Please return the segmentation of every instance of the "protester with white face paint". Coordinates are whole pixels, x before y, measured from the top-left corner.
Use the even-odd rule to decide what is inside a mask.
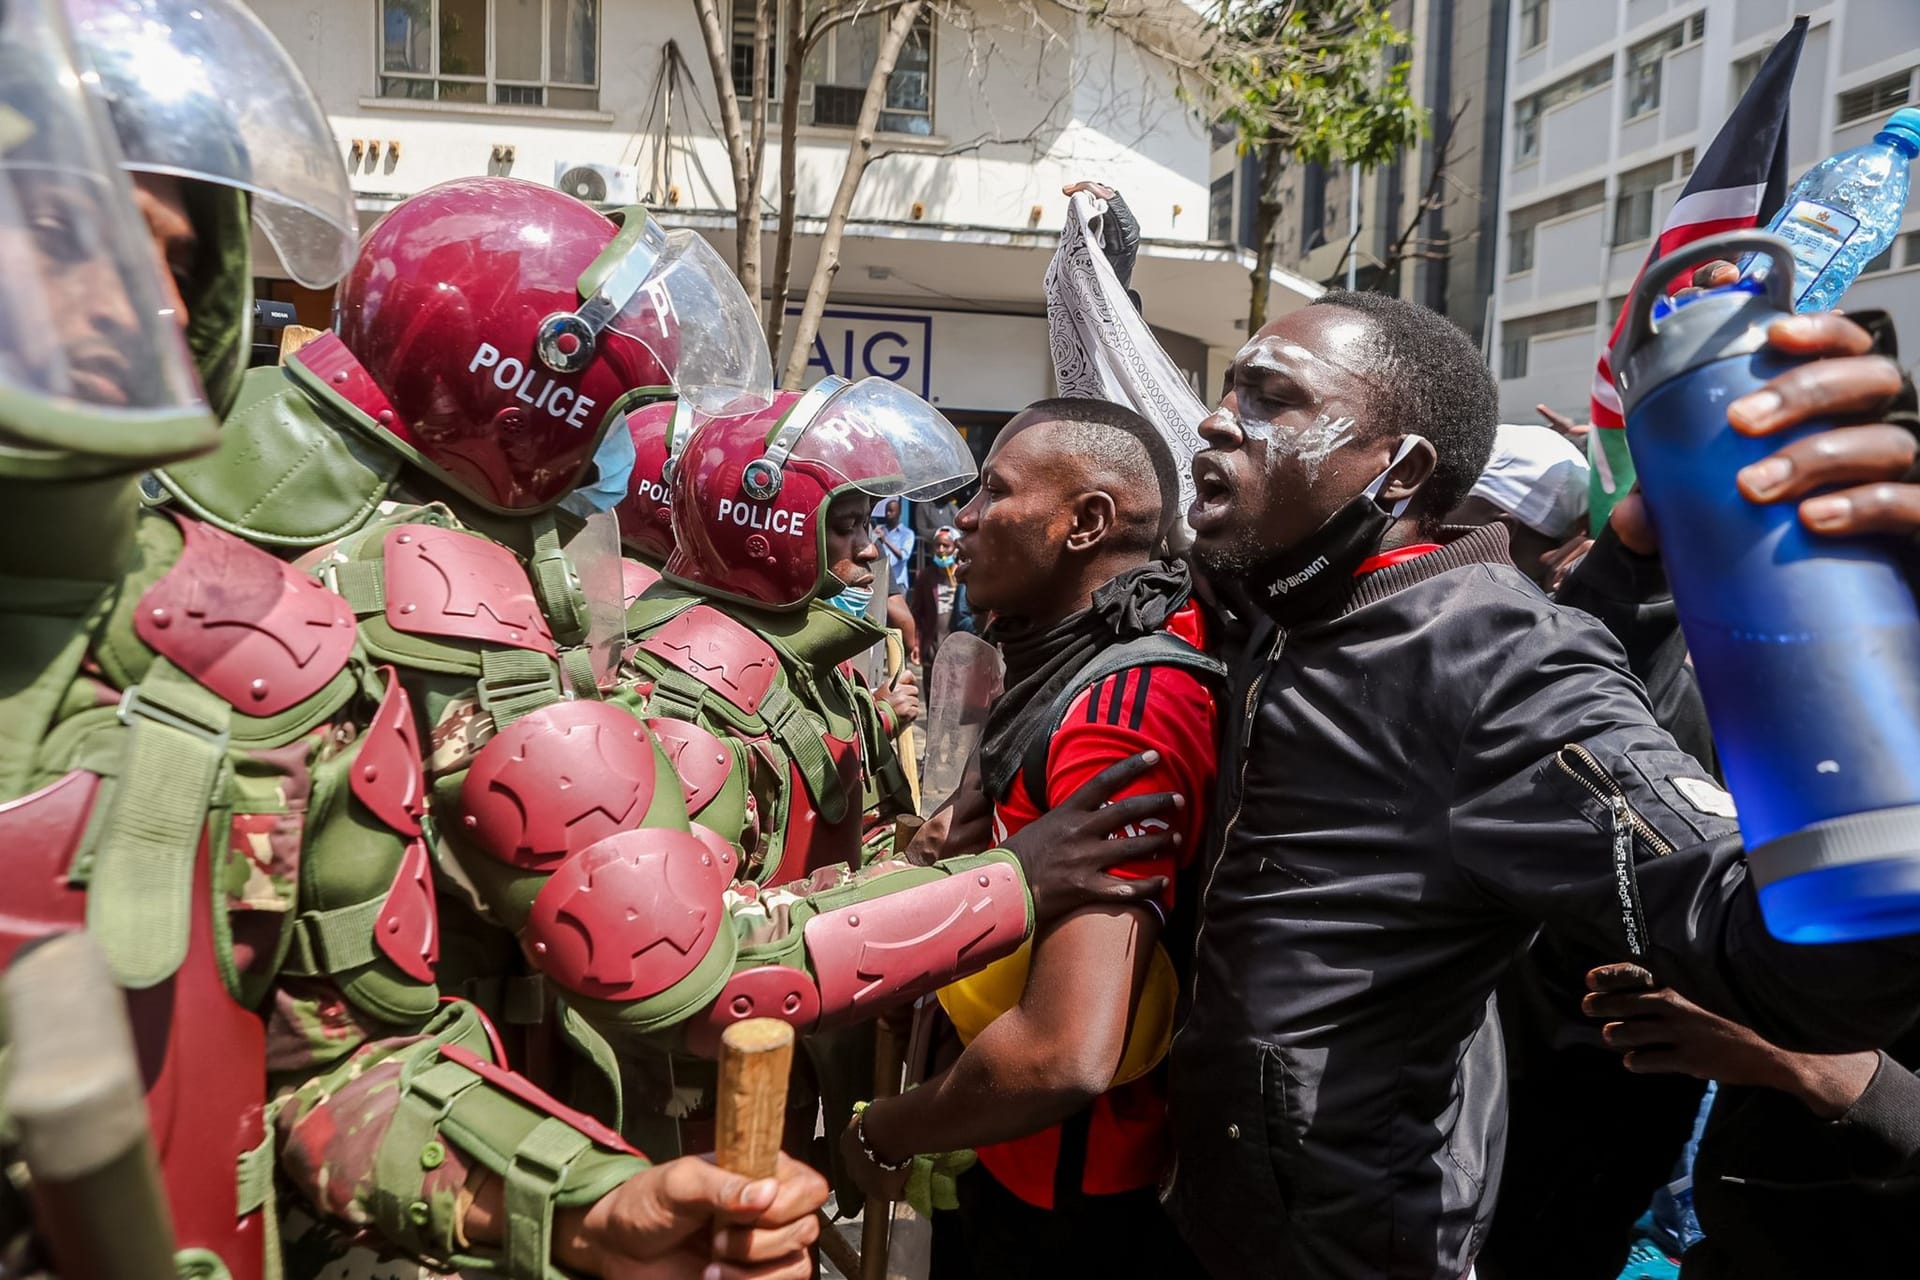
[[[1396,297],[1335,293],[1266,327],[1235,359],[1220,409],[1201,425],[1209,447],[1195,459],[1194,558],[1249,610],[1224,705],[1245,711],[1222,735],[1217,834],[1198,860],[1204,879],[1187,1018],[1172,1046],[1171,1109],[1177,1164],[1168,1207],[1211,1274],[1314,1280],[1457,1280],[1471,1272],[1499,1186],[1507,1079],[1491,993],[1522,944],[1543,924],[1612,957],[1637,960],[1696,1001],[1801,1050],[1870,1048],[1905,1026],[1915,1005],[1920,943],[1796,947],[1774,941],[1763,925],[1725,795],[1655,722],[1617,644],[1591,616],[1554,605],[1512,565],[1501,523],[1463,531],[1443,524],[1487,466],[1497,411],[1494,383],[1474,344],[1442,317]]]

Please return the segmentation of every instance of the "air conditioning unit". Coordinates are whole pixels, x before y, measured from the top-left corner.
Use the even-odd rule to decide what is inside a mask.
[[[638,202],[637,167],[588,162],[570,162],[556,161],[554,187],[583,201],[599,205],[630,205]]]

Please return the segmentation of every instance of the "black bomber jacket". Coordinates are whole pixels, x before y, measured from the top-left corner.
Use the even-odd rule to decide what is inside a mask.
[[[1790,947],[1767,934],[1750,886],[1726,796],[1656,722],[1618,643],[1589,615],[1553,604],[1508,561],[1504,529],[1491,525],[1361,579],[1341,615],[1285,634],[1264,623],[1249,637],[1226,696],[1215,838],[1203,855],[1196,949],[1170,1069],[1177,1164],[1168,1206],[1214,1276],[1418,1280],[1466,1276],[1485,1232],[1499,1184],[1506,1072],[1491,992],[1522,943],[1543,923],[1614,958],[1639,958],[1661,981],[1793,1048],[1850,1050],[1885,1042],[1920,1004],[1920,943]]]

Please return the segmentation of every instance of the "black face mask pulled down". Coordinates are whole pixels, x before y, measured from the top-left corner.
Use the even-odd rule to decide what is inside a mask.
[[[1005,692],[990,707],[980,749],[984,787],[992,800],[1004,799],[1018,772],[1029,720],[1046,713],[1057,696],[1091,660],[1107,647],[1158,631],[1190,597],[1192,585],[1188,567],[1182,562],[1156,561],[1118,575],[1093,593],[1091,606],[1047,628],[1034,627],[1018,619],[995,620],[984,637],[1001,649],[1006,662]]]
[[[1337,614],[1353,591],[1356,570],[1377,551],[1391,525],[1403,514],[1409,498],[1398,503],[1390,513],[1376,500],[1388,477],[1422,437],[1407,436],[1386,469],[1359,494],[1336,510],[1319,528],[1301,542],[1256,564],[1246,575],[1246,593],[1251,602],[1285,628],[1294,628]]]

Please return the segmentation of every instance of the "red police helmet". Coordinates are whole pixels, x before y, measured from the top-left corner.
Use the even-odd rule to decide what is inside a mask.
[[[627,413],[626,422],[633,443],[635,460],[630,478],[628,497],[615,507],[624,548],[656,567],[665,563],[674,546],[670,497],[671,459],[679,453],[694,430],[698,415],[690,399],[653,402]]]
[[[581,483],[603,435],[632,404],[679,389],[701,408],[719,409],[765,405],[772,389],[770,361],[752,304],[717,254],[691,230],[668,231],[636,206],[609,217],[552,188],[508,178],[469,178],[442,184],[402,202],[370,230],[338,297],[336,331],[299,350],[288,363],[294,377],[309,389],[349,408],[364,430],[455,491],[492,511],[513,515],[549,508]]]
[[[871,377],[855,383],[829,376],[804,394],[781,392],[758,413],[713,418],[696,429],[673,465],[672,522],[675,543],[665,576],[704,593],[770,609],[792,609],[839,590],[826,553],[825,508],[840,493],[854,489],[873,499],[927,500],[945,495],[975,477],[975,465],[966,444],[952,424],[927,402],[886,379]]]

